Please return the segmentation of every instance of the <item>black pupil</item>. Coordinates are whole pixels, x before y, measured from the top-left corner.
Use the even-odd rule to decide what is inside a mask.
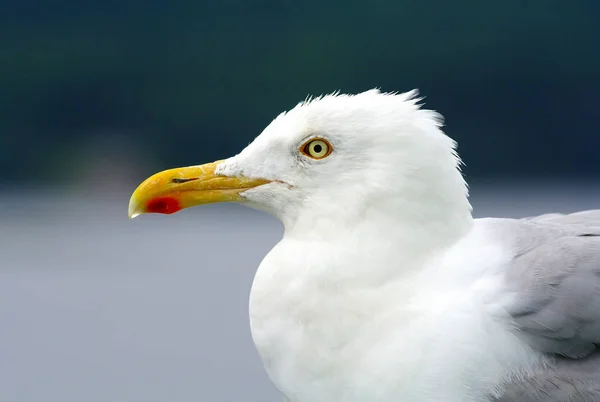
[[[318,144],[316,145],[315,145],[313,149],[316,153],[320,153],[322,150],[322,146]]]

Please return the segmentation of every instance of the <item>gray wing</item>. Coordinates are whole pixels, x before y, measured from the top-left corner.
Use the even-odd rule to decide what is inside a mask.
[[[600,402],[600,354],[593,354],[584,361],[576,360],[561,359],[553,366],[540,368],[538,372],[530,373],[525,377],[516,379],[507,385],[501,397],[492,400],[495,402]]]
[[[514,221],[506,227],[512,234],[514,258],[507,271],[507,284],[516,297],[514,303],[508,307],[508,313],[512,316],[517,333],[534,348],[555,356],[555,363],[508,385],[502,398],[497,402],[520,401],[600,401],[600,352],[596,350],[600,342],[600,211],[587,211],[569,215],[551,214]]]
[[[578,228],[586,230],[591,230],[597,233],[600,229],[600,210],[589,210],[570,214],[564,214],[554,213],[541,215],[532,217],[524,218],[523,221],[528,221],[536,223],[541,223],[552,224],[561,227],[567,227]]]
[[[507,284],[516,296],[516,302],[508,308],[518,331],[532,346],[544,352],[574,358],[583,357],[596,350],[596,344],[600,343],[600,211],[587,211],[582,213],[567,215],[546,215],[517,222],[514,249],[514,258],[507,271]]]

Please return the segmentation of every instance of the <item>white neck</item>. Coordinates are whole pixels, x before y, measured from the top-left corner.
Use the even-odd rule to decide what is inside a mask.
[[[347,196],[341,206],[336,205],[335,200],[318,200],[319,208],[307,208],[292,219],[282,219],[285,229],[284,239],[309,244],[313,247],[318,244],[352,250],[358,254],[371,258],[374,252],[394,255],[396,264],[402,263],[396,259],[401,255],[404,262],[421,260],[452,245],[466,234],[472,227],[471,207],[465,193],[457,191],[453,196],[438,196],[434,193],[427,196],[413,192],[413,198],[406,197],[406,193],[401,197],[375,199],[368,204],[361,200],[359,204],[353,206]]]

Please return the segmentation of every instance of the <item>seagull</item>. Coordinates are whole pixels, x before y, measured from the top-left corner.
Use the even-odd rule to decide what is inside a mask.
[[[134,191],[129,204],[129,217],[150,213],[170,214],[192,206],[218,202],[235,202],[273,214],[284,224],[284,235],[258,266],[250,294],[249,309],[252,337],[269,378],[287,402],[481,402],[600,401],[600,222],[600,210],[516,219],[492,218],[474,219],[455,141],[442,132],[442,115],[424,108],[417,91],[387,94],[376,89],[352,95],[336,93],[306,100],[275,118],[253,142],[234,157],[208,164],[167,170],[149,177]]]

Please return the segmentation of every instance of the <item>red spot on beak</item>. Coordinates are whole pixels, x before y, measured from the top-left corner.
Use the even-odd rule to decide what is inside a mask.
[[[161,197],[150,200],[147,205],[146,210],[149,213],[172,214],[181,210],[182,209],[180,205],[179,201],[174,198],[170,197]]]

